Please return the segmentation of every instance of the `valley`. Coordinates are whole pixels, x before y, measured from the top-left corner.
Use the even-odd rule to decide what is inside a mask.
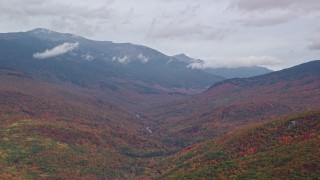
[[[173,179],[199,179],[204,178],[235,179],[259,179],[316,178],[320,177],[319,151],[320,111],[320,61],[316,60],[275,72],[256,67],[245,69],[228,69],[234,76],[238,76],[239,71],[247,71],[241,78],[230,78],[214,74],[214,69],[209,73],[202,69],[190,68],[189,64],[202,62],[184,55],[168,56],[148,47],[126,43],[115,43],[108,41],[94,41],[71,34],[60,33],[44,29],[35,29],[27,32],[7,33],[0,33],[0,179]],[[67,51],[56,53],[57,49],[66,47]]]

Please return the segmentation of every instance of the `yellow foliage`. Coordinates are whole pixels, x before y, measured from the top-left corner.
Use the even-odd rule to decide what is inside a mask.
[[[57,146],[61,148],[67,148],[69,146],[67,144],[59,142],[57,142]]]
[[[35,140],[35,138],[29,137],[25,140],[27,141],[31,141]]]

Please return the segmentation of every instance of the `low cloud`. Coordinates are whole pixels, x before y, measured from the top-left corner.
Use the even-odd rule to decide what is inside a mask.
[[[138,59],[143,63],[147,63],[149,60],[149,58],[142,54],[139,54]]]
[[[61,55],[69,52],[73,50],[79,46],[79,43],[70,43],[66,42],[53,48],[54,49],[48,49],[43,52],[38,52],[34,54],[33,55],[34,58],[40,59],[44,59]]]
[[[122,64],[128,64],[130,62],[130,58],[126,55],[119,57],[114,56],[112,59],[112,61],[116,61]]]
[[[149,60],[149,58],[141,53],[135,58],[131,58],[127,55],[119,56],[115,56],[111,59],[113,60],[111,61],[118,62],[125,65],[131,63],[133,61],[139,61],[143,63],[147,63]]]
[[[81,56],[84,60],[89,61],[93,61],[95,58],[91,55],[88,53],[86,54],[85,54]]]
[[[230,68],[243,67],[262,66],[271,66],[278,65],[282,63],[282,61],[277,58],[269,56],[249,56],[245,57],[240,57],[229,60],[216,60],[198,63],[194,63],[189,65],[188,67],[191,68],[203,69],[204,68]]]

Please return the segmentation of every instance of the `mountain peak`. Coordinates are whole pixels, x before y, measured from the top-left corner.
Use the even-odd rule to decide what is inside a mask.
[[[45,40],[58,41],[63,41],[69,39],[67,40],[74,39],[78,39],[81,37],[72,34],[66,33],[62,33],[58,32],[43,28],[38,28],[25,32],[37,38]]]
[[[179,58],[189,58],[190,60],[190,57],[183,53],[179,53],[181,54],[174,55],[174,57]]]
[[[190,57],[183,53],[179,54],[172,56],[173,58],[179,61],[187,63],[188,65],[194,63],[203,63],[203,61],[199,59],[195,59]]]
[[[41,34],[39,33],[44,34],[48,34],[57,33],[48,29],[42,28],[37,28],[29,31],[27,31],[27,32],[35,34]]]

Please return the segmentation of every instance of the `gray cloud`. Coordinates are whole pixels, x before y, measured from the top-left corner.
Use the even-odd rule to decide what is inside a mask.
[[[255,27],[261,27],[272,26],[282,24],[298,19],[298,17],[306,17],[310,18],[311,17],[315,18],[316,16],[320,14],[320,2],[317,0],[303,0],[305,1],[297,0],[259,0],[261,1],[253,0],[236,0],[232,1],[228,7],[228,10],[234,11],[238,11],[242,13],[239,20],[244,26]]]
[[[270,0],[266,1],[248,0],[235,0],[230,4],[230,8],[237,8],[241,10],[251,11],[262,10],[279,9],[287,8],[294,3],[298,2],[295,0]]]
[[[274,16],[275,15],[269,16],[261,16],[263,17],[255,16],[251,16],[243,20],[242,20],[237,21],[243,25],[243,26],[256,27],[261,27],[272,26],[286,23],[291,21],[295,19],[296,17],[295,15],[289,14],[282,14],[284,15],[280,15]]]
[[[28,1],[18,0],[12,0],[9,2],[3,4],[1,0],[2,5],[0,9],[8,14],[1,13],[1,16],[6,16],[10,15],[12,17],[16,16],[18,18],[33,17],[37,17],[41,16],[48,17],[52,16],[52,17],[75,18],[89,18],[110,19],[112,11],[107,5],[102,5],[98,7],[89,7],[84,5],[78,4],[80,5],[75,5],[71,3],[63,3],[63,1],[59,1],[37,0]],[[25,15],[24,17],[21,15]]]
[[[66,42],[51,49],[48,49],[43,52],[38,52],[34,54],[33,55],[34,58],[40,59],[44,59],[61,55],[71,51],[78,47],[79,43],[70,43]]]
[[[245,11],[264,11],[289,9],[293,10],[302,11],[308,13],[312,13],[310,12],[315,11],[319,12],[320,8],[320,4],[318,0],[267,0],[235,0],[230,4],[229,8],[233,9],[234,8]]]
[[[306,47],[310,50],[320,50],[320,29],[318,29],[318,30],[312,33],[309,38],[310,44]]]
[[[320,41],[315,42],[317,41],[314,42],[307,47],[311,50],[320,50]]]
[[[197,17],[199,13],[200,5],[199,4],[193,5],[195,6],[188,5],[183,9],[179,12],[178,11],[177,17],[180,18],[178,17],[183,18],[179,21],[183,22],[186,21],[190,21],[190,19]]]
[[[14,0],[3,2],[0,0],[1,4],[0,9],[0,19],[9,19],[12,21],[21,21],[25,24],[31,24],[36,21],[40,21],[41,22],[45,21],[42,26],[55,30],[59,29],[65,31],[72,31],[78,33],[92,34],[99,28],[94,24],[108,23],[113,17],[113,10],[104,4],[95,7],[87,6],[78,2],[76,6],[75,3],[66,3],[60,0],[56,1],[40,0],[22,1],[24,0]]]
[[[171,24],[164,27],[160,30],[156,32],[153,34],[153,38],[158,39],[173,39],[178,38],[189,39],[210,40],[220,40],[226,37],[231,31],[230,29],[216,28],[211,27],[202,25],[201,24],[197,24],[186,26],[179,26]]]

